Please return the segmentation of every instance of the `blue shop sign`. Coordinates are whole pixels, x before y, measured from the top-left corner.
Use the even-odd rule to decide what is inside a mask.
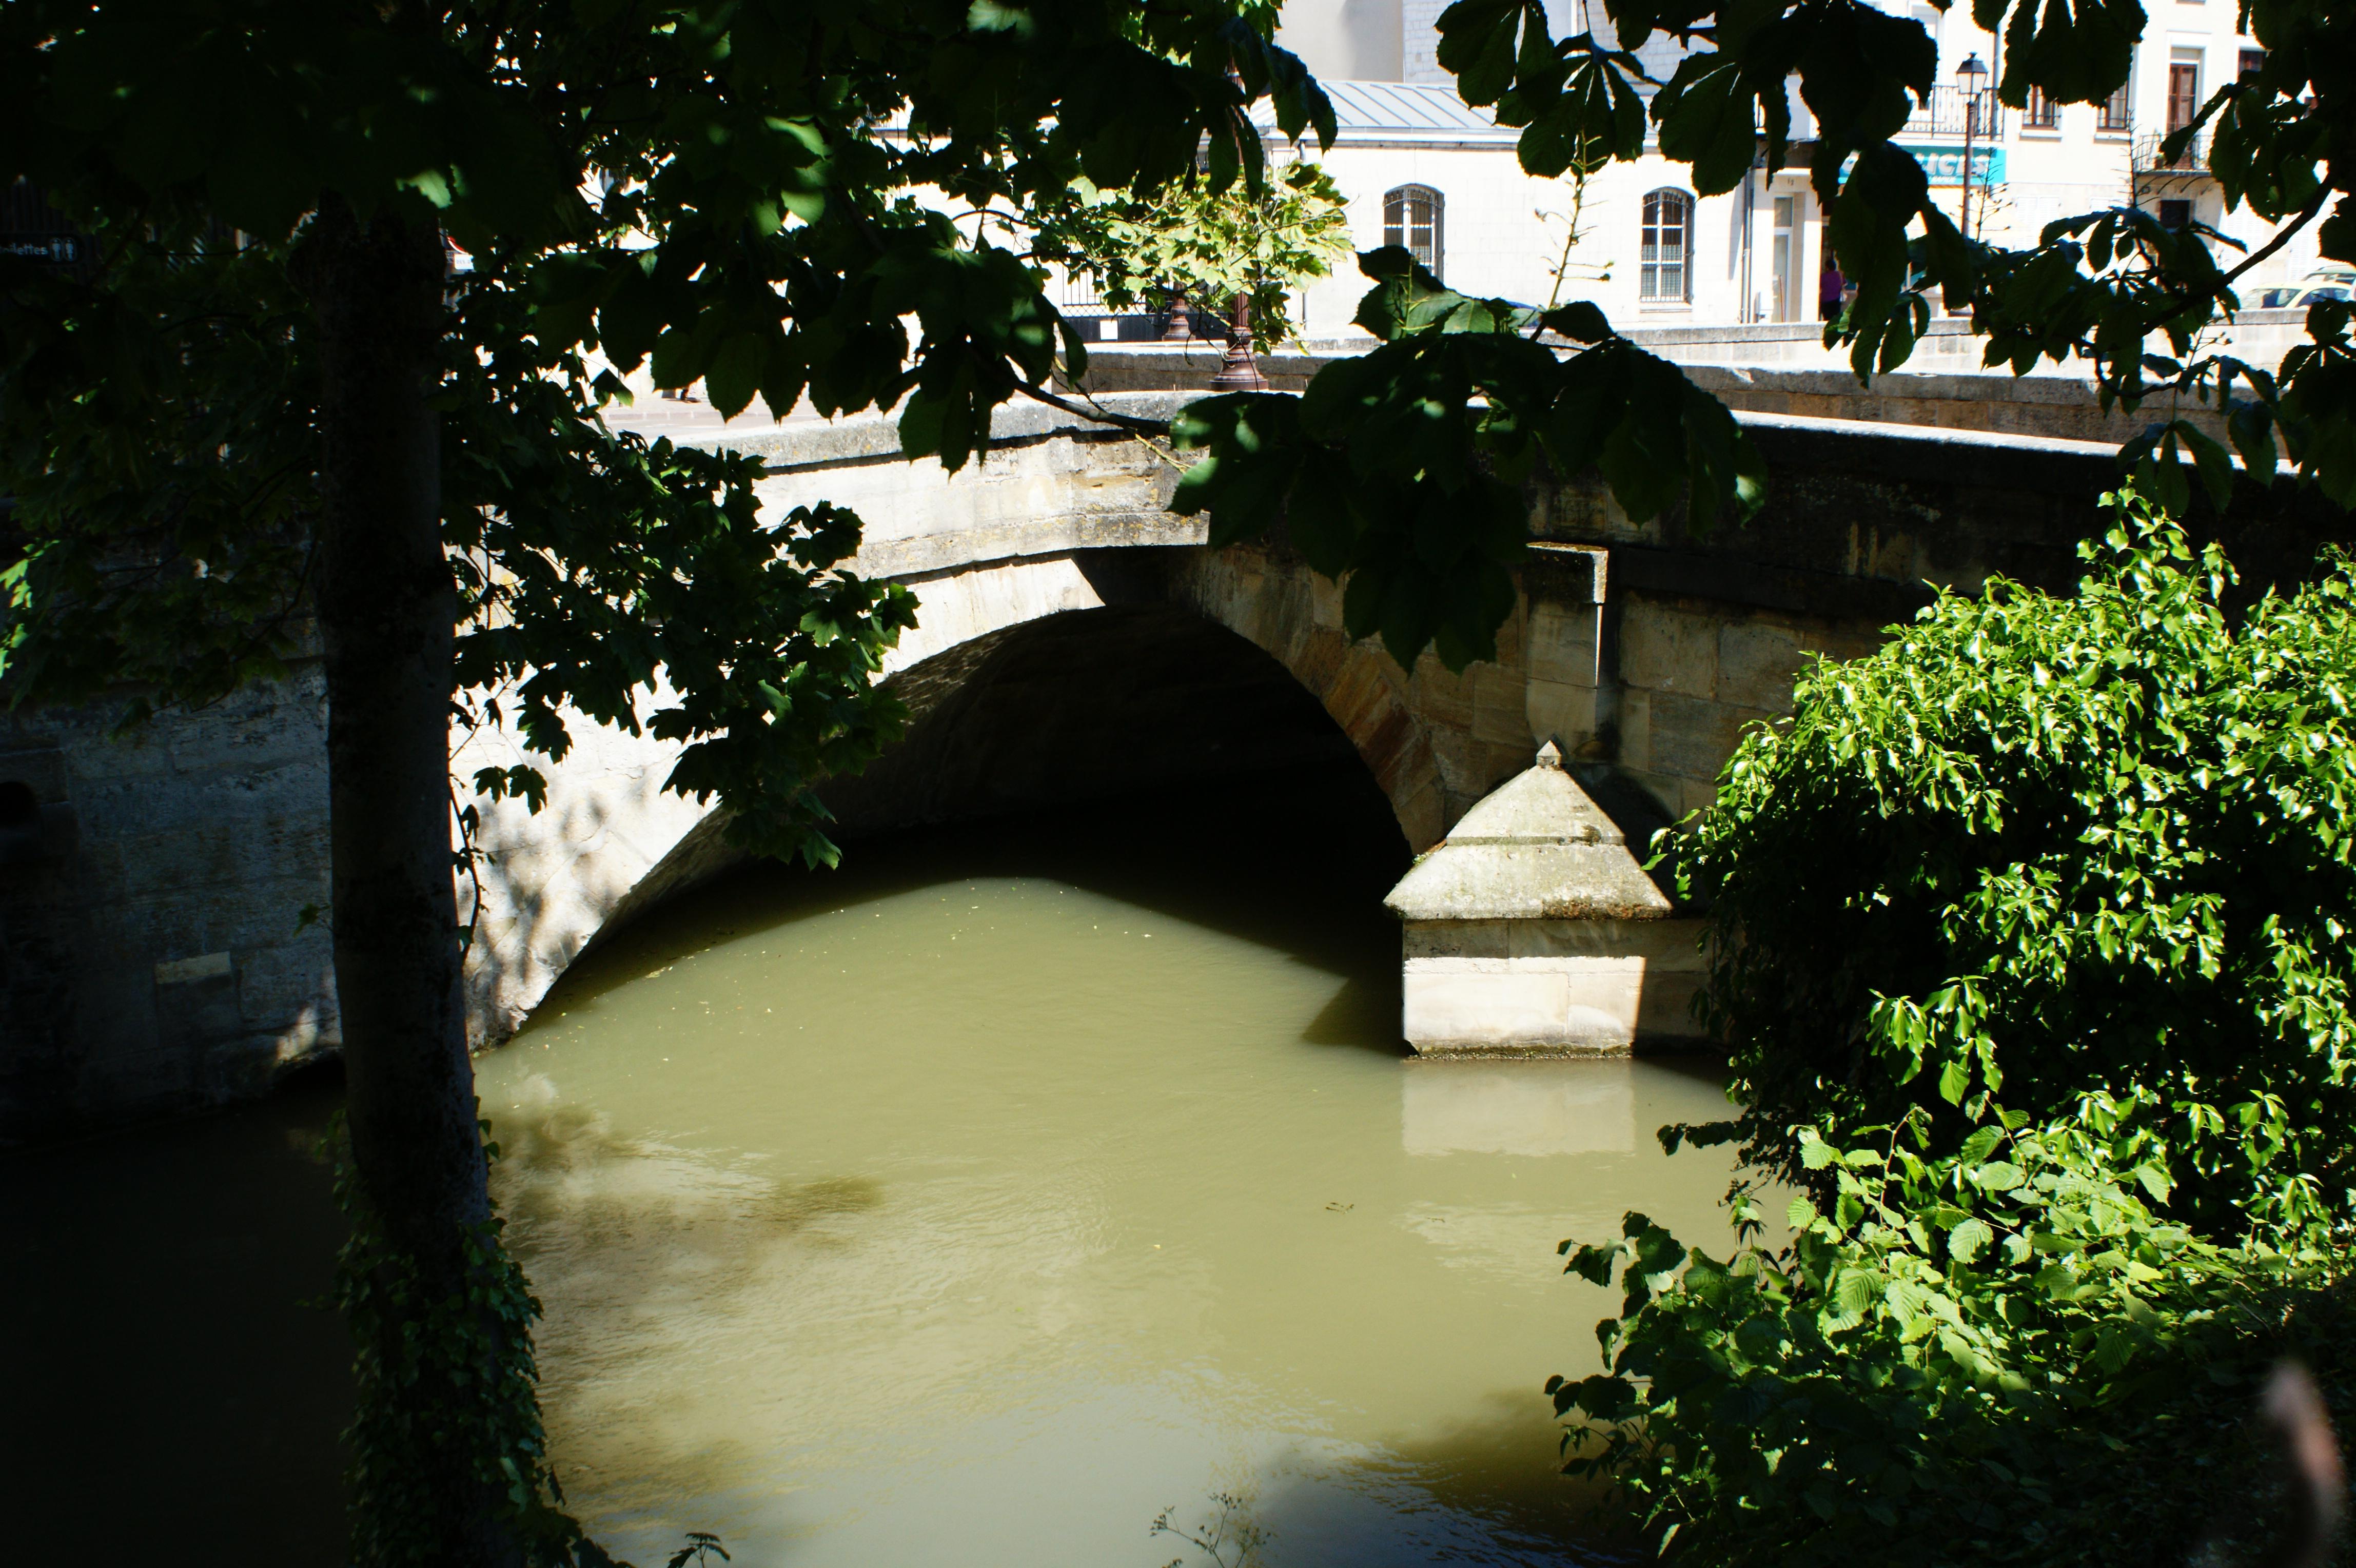
[[[1964,149],[1960,146],[1903,146],[1900,148],[1916,159],[1923,167],[1932,186],[1959,186],[1963,184]],[[1972,151],[1972,185],[1980,186],[2006,183],[2005,148],[1998,146],[1975,146]]]
[[[80,259],[80,236],[61,233],[0,233],[0,254],[28,261],[70,266]]]

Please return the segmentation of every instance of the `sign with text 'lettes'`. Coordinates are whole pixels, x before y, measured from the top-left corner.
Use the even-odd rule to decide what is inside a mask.
[[[71,265],[80,259],[80,236],[63,233],[0,233],[0,254],[59,265]]]

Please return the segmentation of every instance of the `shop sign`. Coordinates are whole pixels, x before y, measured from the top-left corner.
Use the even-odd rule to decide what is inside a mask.
[[[1901,145],[1901,149],[1915,158],[1922,166],[1932,186],[1959,186],[1963,184],[1964,147],[1960,145],[1933,146]],[[1972,148],[1972,183],[1975,187],[2006,183],[2005,150],[2001,145],[1981,146]]]

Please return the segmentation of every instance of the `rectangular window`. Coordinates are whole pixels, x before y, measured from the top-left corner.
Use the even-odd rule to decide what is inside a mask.
[[[2097,129],[2102,132],[2124,133],[2131,127],[2131,82],[2123,85],[2100,104]]]
[[[2059,103],[2041,88],[2031,87],[2022,123],[2025,128],[2048,130],[2058,129]]]
[[[2198,115],[2201,103],[2200,84],[2200,66],[2197,62],[2177,61],[2169,65],[2167,107],[2167,128],[2169,134],[2192,124]]]
[[[1403,187],[1387,193],[1385,203],[1384,244],[1407,248],[1419,263],[1436,278],[1441,276],[1440,228],[1441,199],[1437,192],[1423,187]]]
[[[2189,199],[2164,199],[2158,203],[2159,221],[2163,228],[2171,231],[2179,231],[2190,226],[2193,220],[2193,204]]]
[[[1646,302],[1685,303],[1690,300],[1688,260],[1691,249],[1692,199],[1682,191],[1661,190],[1649,193],[1644,199],[1641,250],[1640,299]]]
[[[2266,51],[2260,48],[2244,48],[2239,51],[2239,62],[2238,78],[2243,81],[2247,81],[2258,74],[2263,69],[2266,59]]]

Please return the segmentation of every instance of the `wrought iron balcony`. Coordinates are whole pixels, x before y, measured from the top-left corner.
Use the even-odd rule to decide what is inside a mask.
[[[1901,130],[1901,137],[1911,139],[1964,139],[1967,134],[1975,139],[1994,140],[2002,136],[2004,110],[1994,91],[1986,89],[1972,93],[1949,85],[1934,85],[1928,103],[1918,104]]]
[[[2166,152],[2167,135],[2149,134],[2136,138],[2131,148],[2132,166],[2136,173],[2208,177],[2210,173],[2208,162],[2210,149],[2207,136],[2197,134],[2190,139],[2182,150],[2172,157]]]

